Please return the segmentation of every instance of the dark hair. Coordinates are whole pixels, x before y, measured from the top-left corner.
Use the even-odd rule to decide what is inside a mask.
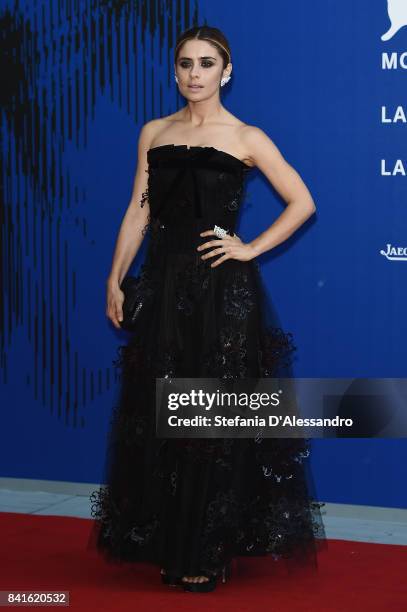
[[[181,46],[188,40],[195,39],[204,40],[213,45],[219,52],[223,59],[223,68],[225,68],[230,61],[231,63],[231,53],[229,44],[223,33],[217,28],[204,25],[205,26],[197,26],[189,29],[181,33],[177,40],[174,53],[175,57],[175,64],[177,60]]]

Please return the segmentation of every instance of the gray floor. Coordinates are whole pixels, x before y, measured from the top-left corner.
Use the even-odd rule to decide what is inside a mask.
[[[89,484],[36,480],[0,478],[0,511],[45,515],[52,515],[91,518],[89,494],[100,486],[96,484]],[[327,537],[335,539],[392,544],[407,545],[407,509],[326,503],[322,510],[324,524]]]

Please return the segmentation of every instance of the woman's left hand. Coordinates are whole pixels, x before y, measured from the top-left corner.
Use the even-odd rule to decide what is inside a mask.
[[[223,239],[216,238],[200,245],[196,250],[200,251],[214,247],[211,251],[201,256],[203,260],[210,258],[223,253],[215,262],[211,263],[211,267],[215,267],[219,265],[223,262],[229,259],[235,259],[241,261],[248,261],[256,257],[256,253],[253,247],[248,243],[243,243],[241,239],[235,234],[233,236],[227,235]],[[200,236],[207,236],[216,235],[213,229],[200,233]]]

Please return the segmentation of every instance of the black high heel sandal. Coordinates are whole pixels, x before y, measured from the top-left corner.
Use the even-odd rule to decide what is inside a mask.
[[[222,582],[225,583],[227,578],[231,576],[231,564],[229,563],[223,567],[220,575],[213,574],[209,576],[203,572],[201,575],[209,577],[207,581],[198,583],[188,582],[182,581],[184,591],[193,592],[208,592],[212,591],[216,588],[218,579],[220,577]]]

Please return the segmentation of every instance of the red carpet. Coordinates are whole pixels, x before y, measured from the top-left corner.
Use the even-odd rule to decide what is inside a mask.
[[[90,520],[52,516],[37,516],[13,513],[0,513],[2,541],[0,576],[0,590],[70,590],[70,610],[122,612],[156,612],[160,610],[194,612],[212,611],[249,612],[343,612],[364,611],[397,612],[407,609],[407,547],[329,540],[328,547],[319,554],[318,574],[303,572],[290,576],[282,564],[270,558],[238,558],[232,567],[232,577],[225,585],[220,584],[215,592],[203,594],[185,593],[177,588],[166,587],[159,582],[159,569],[149,564],[115,566],[108,564],[94,552],[88,552],[87,547],[91,524]]]

